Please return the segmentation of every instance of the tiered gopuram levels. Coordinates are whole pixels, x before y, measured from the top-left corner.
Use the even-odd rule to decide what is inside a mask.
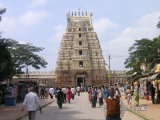
[[[79,13],[75,13],[71,12],[73,13],[67,13],[67,26],[66,31],[63,36],[62,39],[58,55],[56,71],[57,75],[57,86],[85,86],[94,85],[96,86],[107,85],[105,62],[105,61],[102,54],[102,50],[101,49],[99,40],[96,33],[94,30],[92,23],[92,13],[83,13],[77,12]]]

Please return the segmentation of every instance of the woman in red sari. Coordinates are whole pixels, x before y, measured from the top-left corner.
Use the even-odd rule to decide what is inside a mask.
[[[90,104],[92,101],[92,88],[90,88],[90,90],[88,92],[88,97]]]
[[[72,93],[70,89],[71,88],[68,88],[68,93],[67,91],[66,97],[69,104],[72,97]]]

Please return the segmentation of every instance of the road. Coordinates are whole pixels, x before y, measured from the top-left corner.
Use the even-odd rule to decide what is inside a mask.
[[[105,117],[103,111],[103,107],[98,107],[98,103],[96,108],[92,108],[91,105],[88,100],[88,94],[86,93],[81,93],[81,96],[76,96],[74,100],[72,100],[70,104],[66,103],[67,104],[63,104],[63,109],[59,109],[55,101],[54,103],[53,103],[49,105],[42,109],[42,113],[41,115],[39,111],[37,111],[36,116],[36,120],[105,120]],[[143,120],[143,119],[139,117],[134,114],[127,111],[126,111],[124,115],[123,120]],[[21,120],[28,120],[28,117],[26,117]]]

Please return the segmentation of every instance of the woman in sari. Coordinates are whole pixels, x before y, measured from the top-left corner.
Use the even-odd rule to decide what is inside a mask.
[[[92,88],[89,88],[88,93],[88,97],[90,104],[92,101]]]
[[[57,98],[57,103],[59,107],[59,109],[62,109],[62,103],[64,100],[64,95],[62,91],[61,90],[60,88],[56,96]]]
[[[138,106],[139,106],[139,92],[138,83],[136,81],[134,85],[135,85],[134,93],[134,97],[135,105]]]
[[[72,97],[72,93],[70,88],[69,87],[66,95],[66,97],[69,104]]]
[[[95,88],[93,88],[92,95],[92,107],[95,108],[96,107],[97,99],[97,92]]]

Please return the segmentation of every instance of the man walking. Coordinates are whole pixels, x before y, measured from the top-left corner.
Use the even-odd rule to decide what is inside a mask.
[[[49,88],[49,94],[51,99],[53,99],[54,91],[54,89],[53,88]]]
[[[121,120],[121,118],[122,118],[124,114],[123,107],[123,103],[121,98],[119,97],[121,96],[116,96],[115,94],[115,90],[114,88],[110,88],[109,91],[109,96],[110,97],[106,98],[105,103],[106,101],[106,105],[104,109],[106,111],[104,111],[106,116],[106,120]]]
[[[78,93],[78,96],[80,96],[80,89],[82,89],[78,86],[76,89]]]
[[[35,120],[36,111],[39,106],[40,111],[41,110],[40,103],[39,99],[36,93],[32,92],[35,90],[33,88],[29,88],[29,93],[26,95],[23,103],[22,112],[24,111],[24,107],[26,107],[28,112],[29,120]]]
[[[73,100],[74,98],[75,92],[75,88],[73,87],[71,87],[72,97]]]
[[[63,87],[61,91],[62,91],[64,96],[64,99],[63,103],[66,103],[68,101],[66,100],[67,88],[65,87]]]

